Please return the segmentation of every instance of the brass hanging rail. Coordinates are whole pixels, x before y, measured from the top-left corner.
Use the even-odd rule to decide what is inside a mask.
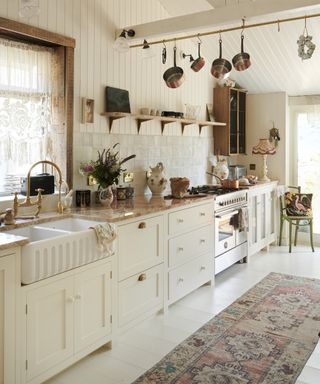
[[[153,45],[160,44],[182,40],[189,39],[206,36],[222,33],[239,30],[247,29],[252,28],[269,25],[278,24],[278,27],[282,23],[300,20],[305,20],[311,18],[320,17],[320,13],[315,13],[317,14],[313,14],[282,19],[279,19],[265,22],[242,25],[241,26],[222,29],[206,32],[183,36],[166,39],[163,39],[151,42],[147,41],[149,45]],[[143,47],[143,44],[137,44],[129,46],[132,48]]]

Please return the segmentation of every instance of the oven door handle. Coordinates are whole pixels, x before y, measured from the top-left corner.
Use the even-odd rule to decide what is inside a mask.
[[[234,211],[226,213],[227,214],[217,215],[216,214],[215,218],[220,218],[218,219],[224,218],[228,218],[233,216],[234,215],[239,213],[239,210],[234,210]]]

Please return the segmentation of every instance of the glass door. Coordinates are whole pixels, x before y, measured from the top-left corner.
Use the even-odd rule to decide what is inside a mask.
[[[293,157],[296,165],[292,168],[296,171],[292,176],[295,185],[300,185],[303,193],[313,193],[312,205],[314,221],[314,234],[316,234],[315,239],[318,243],[320,240],[320,153],[319,149],[320,137],[320,105],[316,106],[299,106],[292,115],[294,120],[293,122],[296,128],[295,133],[295,148]]]
[[[235,90],[231,89],[230,92],[230,154],[234,154],[238,153],[238,92]]]

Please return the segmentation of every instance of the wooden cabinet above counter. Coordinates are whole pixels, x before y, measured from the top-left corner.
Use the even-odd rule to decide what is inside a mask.
[[[213,134],[214,136],[214,153],[227,156],[235,154],[242,154],[246,153],[246,131],[245,127],[246,111],[246,91],[227,87],[221,88],[214,88],[213,105],[213,113],[216,119],[226,123],[226,128],[223,130],[214,130]]]

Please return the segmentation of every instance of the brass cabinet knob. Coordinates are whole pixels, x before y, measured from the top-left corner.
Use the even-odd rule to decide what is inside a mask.
[[[204,239],[200,239],[200,243],[202,244],[205,243],[206,240]]]
[[[146,228],[146,223],[144,222],[140,222],[142,223],[139,223],[138,227],[139,229],[143,229]]]
[[[205,212],[200,212],[200,216],[205,216]]]
[[[178,219],[178,223],[183,223],[185,221],[182,219]]]
[[[145,278],[147,278],[145,273],[142,273],[140,276],[139,274],[138,281],[143,281],[147,279]]]

